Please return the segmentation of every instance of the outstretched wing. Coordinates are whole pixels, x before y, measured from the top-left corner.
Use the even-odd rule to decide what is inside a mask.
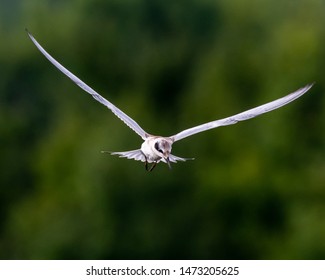
[[[112,155],[117,155],[122,158],[133,159],[139,161],[145,162],[146,160],[145,156],[144,155],[140,149],[136,149],[138,150],[134,150],[123,152],[107,152],[110,153]]]
[[[232,125],[238,122],[253,118],[257,116],[268,112],[274,110],[287,104],[293,101],[301,96],[307,92],[311,88],[313,84],[310,84],[286,96],[276,100],[254,108],[243,112],[233,116],[218,120],[217,120],[187,129],[177,134],[170,137],[174,142],[195,134],[211,129],[222,126]]]
[[[68,77],[77,85],[82,89],[91,94],[93,98],[107,107],[120,119],[140,136],[145,140],[149,135],[149,134],[144,131],[139,125],[139,124],[126,114],[107,100],[86,84],[68,70],[58,62],[49,54],[45,50],[27,30],[26,30],[30,38],[35,45],[48,60],[57,68]]]

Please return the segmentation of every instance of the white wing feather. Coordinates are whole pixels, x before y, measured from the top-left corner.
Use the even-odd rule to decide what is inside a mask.
[[[30,38],[35,45],[40,51],[54,66],[68,77],[77,85],[82,89],[92,95],[93,98],[104,105],[108,108],[120,119],[129,127],[145,140],[149,135],[149,134],[144,131],[137,122],[136,122],[130,117],[103,97],[90,87],[73,74],[58,62],[49,54],[45,50],[27,30],[26,30]]]
[[[137,161],[140,161],[145,162],[146,160],[146,159],[143,153],[140,149],[136,149],[138,150],[134,150],[123,152],[108,152],[112,155],[117,155],[121,158],[133,159]]]
[[[223,126],[231,125],[241,121],[247,120],[276,109],[285,105],[293,101],[301,96],[307,92],[314,84],[310,84],[286,96],[276,100],[254,108],[232,116],[223,119],[217,120],[210,122],[197,126],[184,130],[170,137],[174,142],[178,141],[182,139],[201,132],[218,127]]]
[[[136,149],[138,150],[134,150],[123,152],[107,152],[110,153],[112,155],[116,155],[120,157],[121,158],[133,159],[137,161],[141,161],[145,163],[146,159],[143,153],[140,149]],[[174,155],[170,154],[169,157],[170,162],[176,163],[178,161],[194,160],[194,158],[184,158],[178,157]],[[167,161],[163,158],[162,158],[158,161],[161,161],[165,163],[167,163]],[[152,161],[147,161],[150,162]],[[106,152],[105,150],[104,152]]]

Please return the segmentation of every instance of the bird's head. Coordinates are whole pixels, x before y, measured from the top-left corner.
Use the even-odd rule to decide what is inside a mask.
[[[164,138],[159,138],[155,141],[154,146],[154,151],[157,155],[166,160],[167,164],[168,164],[169,168],[171,168],[169,158],[169,156],[171,152],[172,146],[172,142]]]

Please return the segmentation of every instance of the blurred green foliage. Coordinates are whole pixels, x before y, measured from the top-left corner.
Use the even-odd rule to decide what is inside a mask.
[[[269,0],[77,0],[69,1],[5,0],[0,2],[0,208],[0,258],[9,259],[325,259],[325,253],[325,45],[325,0],[285,0],[280,2]],[[123,151],[140,147],[142,141],[108,110],[77,87],[49,63],[32,44],[24,30],[26,26],[39,42],[61,63],[140,123],[145,130],[153,134],[168,135],[204,122],[228,116],[283,96],[310,82],[316,82],[310,93],[286,107],[246,122],[196,135],[174,145],[174,154],[186,157],[196,157],[196,161],[176,164],[170,172],[165,164],[161,164],[151,173],[145,172],[144,166],[137,162],[101,154],[101,150]]]

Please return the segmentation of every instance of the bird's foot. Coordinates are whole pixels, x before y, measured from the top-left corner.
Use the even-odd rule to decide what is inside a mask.
[[[157,162],[154,162],[151,166],[149,170],[150,173],[153,169],[154,169],[157,164]]]

